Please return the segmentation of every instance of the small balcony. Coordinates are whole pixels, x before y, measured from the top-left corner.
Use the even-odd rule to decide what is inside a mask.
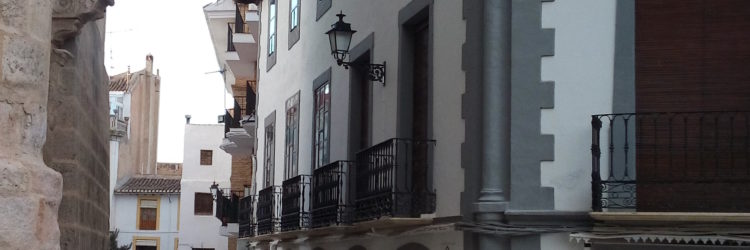
[[[244,238],[251,237],[255,236],[255,230],[256,226],[254,218],[254,207],[256,200],[255,194],[250,196],[242,197],[239,201],[238,221],[239,225],[239,238]]]
[[[248,155],[253,151],[255,144],[254,137],[255,121],[254,112],[252,116],[247,115],[247,108],[235,101],[235,108],[232,110],[226,110],[223,120],[225,127],[225,137],[220,147],[221,149],[230,154],[235,155]],[[254,95],[253,97],[253,109],[254,107]],[[248,130],[253,132],[249,133],[248,134]],[[243,99],[242,101],[247,101]]]
[[[222,226],[226,226],[227,223],[238,223],[238,213],[239,197],[243,196],[242,192],[234,192],[227,188],[228,189],[221,189],[217,190],[216,205],[217,210],[215,216],[222,222]]]
[[[110,115],[109,120],[110,136],[119,138],[124,136],[127,135],[127,130],[128,124],[127,119],[124,120],[118,119],[118,117],[114,115]]]
[[[260,191],[259,192],[257,204],[257,235],[265,235],[280,231],[281,201],[281,187],[277,186],[270,186]]]
[[[750,193],[745,191],[750,189],[750,112],[680,112],[676,113],[637,113],[592,115],[592,211],[597,212],[724,213],[750,213]]]
[[[351,206],[349,196],[352,192],[349,192],[349,176],[350,170],[353,166],[353,163],[349,161],[337,161],[314,170],[312,182],[312,220],[311,227],[315,228],[344,225],[351,223],[350,212]]]
[[[283,182],[282,187],[282,204],[281,227],[282,232],[306,229],[310,228],[310,198],[311,189],[310,184],[311,180],[311,176],[307,175],[299,175]]]
[[[435,193],[430,189],[431,161],[435,140],[419,140],[394,138],[383,142],[357,153],[356,170],[356,194],[354,221],[364,221],[377,219],[383,217],[396,217],[417,218],[424,214],[435,213]]]

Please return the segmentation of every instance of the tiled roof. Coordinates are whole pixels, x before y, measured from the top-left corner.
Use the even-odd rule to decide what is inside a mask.
[[[115,193],[132,193],[136,194],[147,193],[180,193],[180,179],[172,178],[146,177],[135,177],[130,179],[125,183],[119,187],[115,189]]]
[[[110,77],[109,90],[110,91],[120,91],[124,92],[127,91],[128,86],[127,85],[127,79],[130,73],[126,72],[116,75]]]

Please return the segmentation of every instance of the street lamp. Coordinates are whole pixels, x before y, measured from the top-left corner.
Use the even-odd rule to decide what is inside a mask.
[[[374,81],[378,81],[385,84],[385,69],[386,63],[380,64],[370,64],[364,63],[346,62],[345,60],[349,52],[352,36],[356,31],[352,30],[350,24],[343,21],[344,14],[341,12],[336,15],[340,19],[335,23],[333,24],[331,29],[325,33],[329,36],[329,41],[332,55],[339,66],[344,66],[346,70],[351,66],[357,66],[367,71],[369,80]]]
[[[213,183],[210,187],[210,189],[212,196],[214,200],[217,200],[218,196],[218,189],[219,185],[217,183],[213,182]]]

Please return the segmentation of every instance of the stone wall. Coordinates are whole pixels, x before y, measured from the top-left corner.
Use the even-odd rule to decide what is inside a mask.
[[[0,245],[0,249],[61,249],[60,238],[87,243],[87,245],[63,245],[62,249],[105,249],[108,219],[107,118],[107,92],[98,91],[107,80],[102,61],[103,25],[86,24],[104,16],[104,8],[114,3],[109,0],[0,0],[0,135],[0,215]],[[75,98],[79,109],[66,111],[67,115],[53,113],[61,111],[57,104],[70,101],[65,95]],[[44,151],[48,163],[55,163],[55,169],[69,171],[62,174],[47,166],[43,159],[43,146],[48,138],[53,142]],[[66,132],[73,133],[72,137],[58,136]],[[58,209],[62,205],[63,209],[58,220]],[[75,204],[74,209],[67,209],[68,204]],[[81,127],[80,120],[88,123]],[[73,220],[78,223],[69,225]]]
[[[60,249],[105,249],[108,242],[109,203],[108,198],[109,183],[108,102],[108,78],[103,62],[104,55],[102,31],[105,23],[101,21],[89,22],[82,27],[79,35],[64,42],[62,48],[71,53],[67,54],[56,53],[52,55],[53,62],[50,68],[50,75],[47,142],[44,147],[44,158],[46,164],[63,175],[63,193],[58,220],[61,232]]]

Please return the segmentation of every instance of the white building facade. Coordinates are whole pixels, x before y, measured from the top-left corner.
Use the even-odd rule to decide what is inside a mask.
[[[179,233],[180,240],[178,250],[190,250],[196,248],[203,248],[219,250],[228,250],[228,237],[220,235],[221,221],[215,217],[216,207],[209,187],[214,183],[228,188],[231,171],[231,156],[219,148],[224,131],[224,124],[186,124],[185,129],[185,136],[183,168],[181,184],[181,204],[180,213],[182,226]]]
[[[177,249],[179,224],[180,192],[180,178],[137,177],[129,179],[115,190],[114,206],[118,208],[111,211],[115,229],[119,230],[117,241],[119,246],[131,244],[133,250],[142,250]]]
[[[257,165],[252,208],[244,212],[254,221],[245,235],[240,229],[239,249],[480,249],[732,249],[750,244],[746,229],[750,204],[745,203],[750,160],[747,145],[750,99],[746,80],[749,54],[747,28],[748,2],[739,0],[707,1],[588,0],[576,1],[519,0],[451,1],[446,0],[342,1],[255,0],[237,2],[256,4],[259,13],[257,102]],[[332,57],[327,34],[341,14],[355,32],[343,67]]]

